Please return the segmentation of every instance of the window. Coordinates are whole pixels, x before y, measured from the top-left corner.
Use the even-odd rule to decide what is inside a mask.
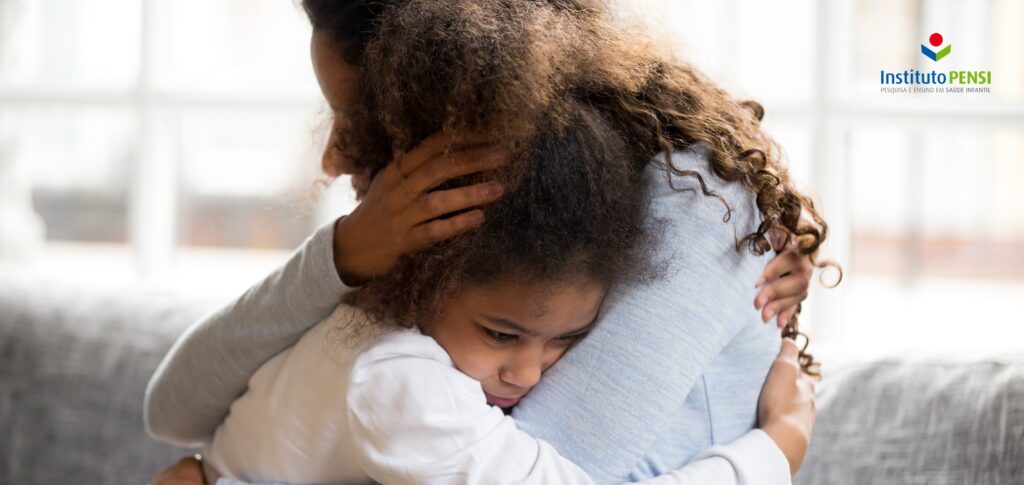
[[[947,0],[846,0],[838,2],[728,0],[721,2],[665,1],[651,8],[659,12],[653,25],[673,38],[681,55],[690,59],[735,94],[759,100],[766,108],[765,126],[783,144],[794,177],[817,201],[831,227],[823,256],[838,260],[845,269],[845,280],[836,290],[814,289],[803,318],[820,358],[838,360],[901,352],[1020,352],[1024,331],[1013,322],[1015,296],[1024,294],[1024,117],[1023,3],[1010,0],[959,2]],[[987,69],[993,72],[992,94],[969,96],[890,95],[879,92],[879,70],[933,69],[918,48],[934,32],[943,32],[956,53],[944,59],[941,70]]]
[[[118,0],[14,0],[0,3],[0,182],[3,186],[0,259],[64,278],[124,285],[142,279],[157,287],[183,287],[216,294],[234,294],[273,268],[319,224],[346,211],[354,202],[343,180],[324,193],[317,189],[319,153],[327,116],[308,60],[309,25],[294,2],[275,0],[186,1]]]
[[[734,94],[759,100],[766,108],[765,127],[783,144],[793,176],[817,201],[832,229],[823,255],[843,263],[846,278],[836,290],[815,289],[805,308],[805,323],[823,360],[919,350],[1020,350],[1024,329],[1011,323],[1015,298],[1024,293],[1024,107],[1024,3],[1017,0],[868,0],[759,2],[755,0],[619,2],[623,15],[641,20]],[[182,286],[207,294],[235,294],[278,264],[319,223],[346,212],[355,204],[344,180],[323,193],[316,190],[321,132],[327,117],[308,62],[308,22],[291,0],[9,0],[0,5],[0,259],[23,262],[38,271],[133,282],[140,277],[153,285]],[[934,68],[917,47],[938,31],[954,46],[941,70],[992,70],[991,94],[957,96],[880,93],[878,72]]]

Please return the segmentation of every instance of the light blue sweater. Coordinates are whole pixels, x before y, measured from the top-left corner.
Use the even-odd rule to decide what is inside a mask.
[[[758,226],[759,216],[751,196],[737,184],[725,184],[709,173],[703,152],[677,152],[672,156],[676,167],[701,172],[709,187],[721,194],[733,208],[731,220],[723,223],[725,208],[718,199],[703,196],[694,178],[673,176],[671,189],[666,172],[652,164],[647,171],[652,187],[651,215],[662,220],[663,235],[655,251],[654,260],[664,268],[666,277],[642,286],[615,290],[607,296],[598,326],[549,371],[512,414],[521,428],[546,441],[589,473],[596,483],[614,483],[651,477],[682,466],[703,449],[737,439],[755,426],[757,398],[780,344],[775,324],[763,325],[753,305],[756,280],[770,257],[735,250],[735,242]],[[347,289],[333,270],[333,223],[320,227],[286,263],[235,301],[196,322],[178,341],[158,368],[147,389],[145,407],[146,426],[152,436],[180,445],[197,446],[210,439],[235,398],[245,391],[249,377],[266,361],[295,342],[305,330],[328,316]]]

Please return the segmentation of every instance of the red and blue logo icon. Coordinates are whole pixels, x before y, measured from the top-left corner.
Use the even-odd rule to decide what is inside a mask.
[[[938,49],[937,51],[927,47],[923,44],[921,44],[921,52],[927,57],[934,61],[939,61],[951,52],[951,43],[940,49],[939,48],[943,43],[943,38],[941,34],[937,33],[933,33],[929,38],[929,43],[933,48]]]

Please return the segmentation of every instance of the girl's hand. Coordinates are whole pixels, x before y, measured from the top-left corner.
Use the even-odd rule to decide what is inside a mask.
[[[796,342],[785,337],[782,341],[782,348],[769,373],[760,395],[758,405],[758,426],[769,435],[789,461],[791,473],[795,475],[807,453],[815,418],[815,396],[813,380],[801,371],[797,358],[798,350]]]
[[[200,462],[193,457],[184,457],[176,463],[159,473],[150,483],[150,485],[204,485],[205,481]]]
[[[400,255],[419,250],[478,226],[483,222],[484,212],[479,209],[470,210],[446,219],[435,219],[440,216],[494,201],[502,195],[503,187],[496,182],[487,182],[441,191],[427,192],[447,180],[467,174],[496,169],[507,162],[505,153],[487,147],[448,152],[455,137],[444,133],[431,136],[407,153],[398,156],[374,178],[364,199],[352,213],[338,221],[335,228],[334,258],[337,271],[346,285],[355,286],[389,270]]]
[[[786,325],[796,312],[799,304],[807,298],[809,285],[814,269],[809,256],[798,253],[791,243],[780,251],[766,266],[754,287],[761,289],[755,298],[754,305],[756,309],[761,310],[762,319],[766,323],[773,317],[777,315],[777,324],[780,329]],[[780,247],[779,241],[773,241],[773,247]]]

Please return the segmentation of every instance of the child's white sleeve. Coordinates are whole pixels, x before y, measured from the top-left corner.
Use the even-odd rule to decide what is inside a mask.
[[[348,395],[349,426],[360,454],[358,461],[368,475],[379,483],[484,484],[514,483],[559,484],[589,484],[594,483],[583,470],[562,456],[549,444],[518,429],[512,418],[486,403],[480,384],[454,368],[446,353],[427,336],[404,334],[365,353],[357,362],[353,372]],[[784,456],[768,436],[758,429],[731,443],[711,448],[680,469],[640,483],[660,485],[709,484],[790,484],[789,466]]]

